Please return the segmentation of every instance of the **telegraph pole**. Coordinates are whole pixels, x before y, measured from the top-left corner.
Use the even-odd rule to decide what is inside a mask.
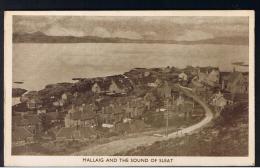
[[[193,98],[193,102],[191,115],[194,113],[195,103]]]
[[[168,138],[168,134],[169,120],[169,113],[171,106],[172,103],[172,105],[175,103],[171,102],[173,103],[170,102],[173,101],[174,101],[174,96],[171,100],[171,98],[167,98],[166,103],[166,127],[165,134]],[[171,107],[173,108],[173,106]]]
[[[231,93],[232,101],[232,113],[234,110],[234,97],[235,97],[234,93]]]
[[[168,138],[168,134],[169,120],[169,106],[167,104],[167,114],[166,127],[166,135]]]
[[[169,118],[169,109],[168,100],[166,100],[167,113],[166,116],[167,114],[166,119],[166,133],[165,133],[168,138],[168,130],[169,120],[168,122]]]

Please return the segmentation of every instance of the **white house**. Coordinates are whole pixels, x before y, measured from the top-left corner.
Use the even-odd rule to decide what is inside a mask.
[[[66,98],[68,98],[66,93],[64,93],[61,95],[61,99],[65,101],[68,99]]]
[[[109,92],[114,93],[125,93],[125,89],[121,86],[121,87],[117,84],[116,83],[114,80],[112,80],[110,85],[109,88]]]
[[[200,67],[202,68],[198,68],[198,78],[199,82],[204,83],[202,84],[206,84],[210,86],[215,86],[219,84],[220,73],[218,68],[210,67]]]
[[[212,96],[210,104],[216,107],[220,110],[223,110],[226,105],[227,105],[228,101],[226,100],[221,92],[219,92],[217,93]]]
[[[12,106],[16,105],[17,104],[21,103],[20,98],[21,97],[12,97]]]
[[[43,107],[42,106],[42,101],[36,98],[31,98],[33,99],[29,99],[27,102],[27,107],[30,109],[35,109]]]
[[[187,81],[188,79],[188,77],[186,73],[183,72],[179,74],[178,77],[180,81]]]
[[[150,76],[151,73],[149,71],[145,71],[147,72],[144,72],[144,77],[146,77]]]
[[[41,109],[37,109],[37,115],[44,114],[46,114],[46,109],[44,108],[39,108]]]
[[[220,74],[219,70],[213,69],[208,75],[207,79],[208,83],[212,86],[214,86],[214,85],[219,83]]]
[[[93,93],[100,93],[101,91],[101,87],[97,84],[99,83],[95,83],[92,87],[91,89]]]

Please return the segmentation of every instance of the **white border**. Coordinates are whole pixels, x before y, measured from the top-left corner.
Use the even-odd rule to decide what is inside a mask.
[[[181,166],[243,166],[254,165],[255,161],[255,91],[254,80],[255,76],[254,53],[254,47],[255,41],[254,37],[255,27],[255,16],[254,11],[246,10],[241,10],[209,11],[205,10],[201,11],[188,11],[182,10],[184,11],[36,11],[6,11],[5,14],[4,37],[4,162],[5,166],[174,166],[172,165]],[[11,118],[12,72],[12,15],[41,15],[72,16],[147,16],[239,16],[249,16],[249,86],[249,157],[174,157],[168,157],[158,156],[155,157],[145,156],[141,158],[174,158],[172,163],[119,163],[121,162],[92,163],[82,162],[83,158],[98,158],[98,156],[19,156],[11,156]],[[106,156],[105,158],[139,158],[141,157],[131,156]]]

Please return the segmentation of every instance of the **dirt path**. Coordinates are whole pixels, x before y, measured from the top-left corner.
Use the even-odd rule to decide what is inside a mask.
[[[186,96],[188,96],[192,98],[198,103],[202,106],[205,111],[205,118],[198,123],[195,124],[178,131],[172,133],[167,136],[169,137],[158,137],[150,135],[141,135],[137,137],[130,138],[117,140],[107,143],[90,147],[86,149],[79,152],[73,153],[70,155],[77,156],[87,155],[92,156],[105,156],[103,155],[109,156],[113,155],[117,153],[130,150],[139,146],[147,146],[152,144],[157,141],[159,141],[166,140],[170,138],[181,137],[185,135],[185,134],[189,134],[195,131],[197,131],[210,122],[213,118],[213,114],[212,112],[205,102],[204,102],[198,97],[191,92],[183,88],[181,88],[181,89]]]

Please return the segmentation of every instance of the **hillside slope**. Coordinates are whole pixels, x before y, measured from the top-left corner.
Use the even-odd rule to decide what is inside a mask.
[[[212,125],[208,127],[203,129],[201,132],[183,137],[184,138],[177,138],[155,143],[147,147],[141,147],[117,155],[134,156],[193,156],[248,156],[248,114],[247,103],[241,103],[232,109],[231,107],[222,112],[219,118],[215,119]]]

